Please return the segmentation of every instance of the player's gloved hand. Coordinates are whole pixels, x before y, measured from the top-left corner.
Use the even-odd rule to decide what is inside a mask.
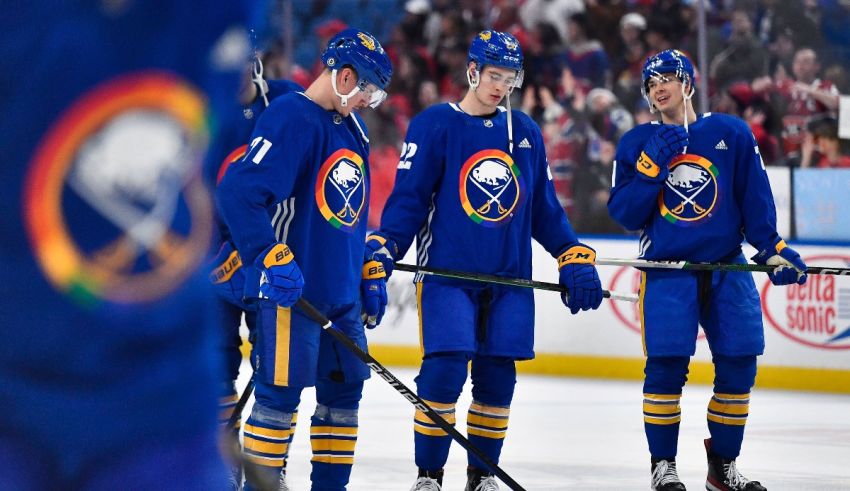
[[[656,182],[663,182],[669,174],[669,162],[688,145],[688,134],[682,126],[677,125],[663,124],[647,142],[636,163],[636,168],[639,177]]]
[[[242,267],[241,259],[238,253],[229,241],[221,244],[218,252],[211,260],[209,264],[210,268],[209,279],[218,295],[225,300],[243,309],[247,307],[243,300],[243,295],[245,284],[245,273]]]
[[[566,288],[567,292],[561,294],[562,301],[570,310],[573,315],[582,310],[596,309],[600,306],[603,296],[601,282],[595,267],[596,254],[594,249],[579,243],[564,251],[558,258],[560,275],[559,283]]]
[[[758,264],[767,265],[777,267],[771,272],[767,274],[774,285],[787,285],[796,283],[800,285],[805,284],[807,277],[806,271],[807,267],[797,252],[787,246],[783,239],[773,248],[769,248],[761,251],[751,258]]]
[[[363,313],[363,319],[367,328],[372,329],[376,327],[380,323],[385,312],[388,300],[386,288],[386,282],[387,276],[384,267],[380,261],[376,260],[369,260],[364,263],[362,271],[361,288],[361,297]]]
[[[394,268],[394,261],[398,254],[398,247],[395,241],[390,238],[386,235],[379,232],[372,232],[366,236],[366,244],[364,256],[364,263],[374,260],[379,261],[383,266],[387,280],[391,275]]]
[[[286,244],[277,243],[272,245],[260,254],[253,265],[260,271],[260,282],[259,291],[262,298],[268,298],[283,307],[291,307],[300,298],[304,284],[303,276],[297,264],[294,260],[294,255]]]

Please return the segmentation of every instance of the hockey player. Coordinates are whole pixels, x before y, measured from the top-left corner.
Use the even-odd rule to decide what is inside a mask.
[[[599,307],[602,297],[601,284],[594,266],[595,251],[579,242],[556,198],[539,128],[523,113],[498,106],[523,81],[522,52],[517,40],[510,34],[487,30],[477,34],[469,48],[467,74],[469,89],[462,102],[434,105],[411,120],[402,152],[394,188],[383,211],[380,230],[368,236],[366,260],[380,259],[388,270],[393,259],[402,257],[417,236],[419,265],[524,278],[531,278],[531,238],[538,240],[558,261],[561,282],[570,291],[564,301],[572,313]],[[468,439],[497,463],[505,436],[516,377],[515,361],[533,358],[534,303],[531,290],[429,277],[416,279],[424,358],[416,381],[419,395],[452,424],[455,420],[455,406],[465,382],[470,359],[473,401],[468,413]],[[413,490],[439,490],[452,439],[422,412],[416,411],[414,423],[415,461],[420,471]],[[470,454],[466,490],[497,490],[495,478],[478,458]]]
[[[246,156],[227,171],[216,193],[220,210],[245,265],[245,299],[257,301],[257,334],[251,357],[255,370],[255,404],[243,430],[247,456],[285,486],[285,466],[292,425],[303,387],[316,386],[317,407],[311,421],[312,481],[314,490],[344,490],[349,479],[357,434],[357,414],[364,380],[369,376],[369,368],[293,306],[301,294],[318,308],[324,311],[336,326],[366,350],[361,308],[370,319],[370,328],[378,324],[386,304],[385,275],[380,262],[362,267],[369,188],[369,143],[362,120],[352,112],[382,103],[392,70],[389,59],[377,39],[362,30],[348,29],[331,39],[321,58],[327,69],[303,92],[286,94],[271,102],[256,124]],[[249,475],[245,489],[256,489]]]
[[[80,489],[222,489],[226,471],[218,452],[214,408],[220,362],[213,348],[217,331],[207,309],[212,292],[201,264],[210,243],[212,200],[198,172],[206,149],[208,117],[219,117],[224,100],[238,89],[245,22],[251,17],[243,2],[213,1],[198,10],[196,2],[178,0],[166,2],[23,2],[1,16],[0,71],[5,94],[0,119],[4,191],[0,229],[4,279],[0,284],[0,408],[0,488],[8,490]]]
[[[222,333],[220,345],[224,361],[224,374],[219,393],[219,423],[223,432],[223,445],[233,445],[237,442],[242,420],[237,419],[234,428],[226,428],[239,397],[235,386],[242,360],[240,328],[243,316],[251,336],[255,331],[255,309],[243,301],[245,275],[241,260],[230,238],[230,232],[220,218],[216,217],[216,230],[213,241],[215,247],[210,264],[210,279],[217,293],[213,303],[215,311],[220,318]],[[251,64],[250,74],[246,72],[238,100],[222,118],[210,147],[205,166],[207,180],[213,188],[218,184],[229,166],[243,158],[255,123],[270,101],[286,93],[304,90],[297,83],[286,80],[265,80],[263,73],[263,57],[255,55]],[[237,490],[242,488],[242,468],[238,462],[231,462],[231,487]]]
[[[643,69],[643,92],[651,108],[661,114],[661,120],[641,125],[627,132],[619,143],[615,163],[615,178],[608,206],[611,215],[629,230],[640,230],[640,257],[651,260],[682,260],[704,262],[745,262],[740,245],[744,238],[757,249],[756,263],[777,266],[769,279],[776,285],[806,282],[806,264],[776,233],[776,213],[768,179],[753,136],[744,121],[724,114],[695,114],[691,100],[694,90],[693,63],[679,50],[667,50],[648,58]],[[748,412],[750,392],[755,380],[757,356],[763,353],[764,339],[759,298],[751,273],[648,270],[641,274],[640,307],[646,359],[643,406],[645,429],[651,455],[652,490],[685,490],[676,473],[676,461],[681,395],[688,371],[689,357],[694,355],[698,323],[703,326],[713,357],[715,370],[714,393],[707,410],[709,437],[705,442],[708,458],[708,490],[765,490],[757,481],[748,481],[736,468]]]

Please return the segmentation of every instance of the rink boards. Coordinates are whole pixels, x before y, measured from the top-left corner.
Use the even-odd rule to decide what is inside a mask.
[[[757,385],[763,387],[850,393],[850,277],[810,276],[807,286],[773,287],[765,274],[756,274],[755,279],[761,295],[765,328],[766,350],[760,361]],[[536,291],[535,360],[520,363],[520,370],[530,373],[629,379],[642,379],[643,357],[638,304],[618,301],[605,301],[598,311],[571,316],[556,292]],[[387,366],[418,366],[421,356],[413,274],[397,271],[391,278],[389,288],[390,304],[381,326],[369,333],[370,353]],[[850,247],[791,244],[810,265],[850,265]],[[633,268],[600,266],[599,271],[604,287],[611,290],[637,293],[640,273]],[[599,258],[634,258],[637,251],[637,239],[588,238],[587,242],[597,249]],[[698,383],[711,383],[713,376],[707,343],[701,334],[688,379]],[[556,261],[535,243],[534,248],[534,280],[558,282]],[[404,262],[413,263],[413,255],[409,253]],[[756,251],[744,249],[748,257]]]

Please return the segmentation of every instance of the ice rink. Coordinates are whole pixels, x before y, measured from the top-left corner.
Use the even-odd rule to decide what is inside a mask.
[[[649,457],[644,437],[641,407],[642,393],[641,382],[541,377],[520,374],[512,407],[509,428],[500,466],[526,490],[649,490]],[[850,490],[850,396],[766,390],[754,388],[743,450],[737,464],[747,478],[759,480],[771,491],[810,490]],[[360,415],[360,428],[350,491],[407,491],[415,480],[416,470],[413,461],[413,406],[383,380],[373,375],[366,385]],[[677,462],[680,476],[690,490],[704,489],[706,466],[702,440],[708,436],[705,413],[712,392],[709,386],[688,385],[682,397],[682,421]],[[300,408],[300,423],[296,432],[288,465],[288,484],[295,491],[309,491],[310,453],[308,424],[315,405],[313,390],[305,390]],[[465,484],[466,455],[461,446],[453,444],[444,480],[444,490],[462,490]],[[465,434],[465,417],[469,402],[468,385],[457,407],[458,429]],[[403,382],[414,390],[415,370],[388,367]],[[248,365],[243,365],[240,390],[248,378]]]

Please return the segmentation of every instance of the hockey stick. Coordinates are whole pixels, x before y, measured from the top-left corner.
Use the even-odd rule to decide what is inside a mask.
[[[234,407],[225,427],[229,430],[234,428],[236,423],[240,418],[243,411],[254,389],[254,376],[253,373],[246,386],[237,403]]]
[[[372,370],[387,382],[418,409],[424,413],[438,426],[469,452],[473,453],[480,460],[511,489],[517,491],[525,491],[522,487],[486,455],[459,432],[415,393],[407,387],[374,358],[361,348],[345,334],[334,326],[328,318],[304,299],[300,298],[295,305],[311,319],[318,324],[328,333],[350,350]]]
[[[557,284],[526,279],[502,277],[494,275],[478,273],[472,273],[435,268],[418,266],[409,264],[399,263],[395,263],[394,268],[401,271],[419,273],[475,281],[531,288],[566,293],[566,289],[561,285]],[[621,292],[603,290],[603,297],[618,300],[633,302],[638,302],[638,295]]]
[[[669,269],[707,271],[765,272],[769,273],[774,271],[777,266],[746,263],[708,263],[681,261],[654,261],[635,259],[602,258],[596,260],[596,264],[612,266],[630,266],[638,268]],[[806,266],[806,274],[838,275],[850,276],[850,268],[836,267]]]

